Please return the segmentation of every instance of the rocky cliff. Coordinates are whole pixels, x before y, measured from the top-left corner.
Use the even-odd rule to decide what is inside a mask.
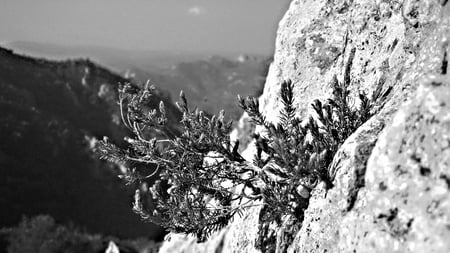
[[[386,96],[386,102],[376,115],[352,134],[336,154],[330,169],[334,177],[334,187],[327,191],[321,183],[314,189],[302,223],[292,242],[287,244],[278,236],[276,244],[279,252],[448,252],[450,248],[450,115],[450,77],[448,73],[448,62],[450,31],[450,4],[445,0],[405,0],[401,1],[381,0],[294,0],[279,25],[274,60],[271,66],[260,103],[268,118],[276,122],[280,104],[278,97],[280,85],[283,80],[290,79],[294,82],[299,115],[307,115],[311,110],[310,105],[313,99],[330,97],[330,82],[335,74],[341,81],[351,51],[356,50],[351,71],[351,91],[355,98],[360,90],[370,94],[381,84]],[[164,244],[160,252],[260,252],[254,247],[258,226],[258,208],[250,210],[241,218],[236,218],[229,226],[205,243],[197,244],[195,239],[174,234],[171,241]],[[292,224],[285,223],[278,229],[278,233],[291,228]]]

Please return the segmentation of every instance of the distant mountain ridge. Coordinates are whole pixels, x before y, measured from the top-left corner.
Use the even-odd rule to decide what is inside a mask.
[[[218,53],[228,58],[233,58],[238,56],[239,52],[197,52],[149,50],[121,49],[115,48],[111,48],[100,46],[72,46],[56,44],[36,42],[26,41],[14,41],[6,44],[5,46],[19,53],[29,55],[36,57],[42,57],[55,60],[62,60],[72,58],[87,58],[91,59],[117,71],[126,69],[132,67],[138,67],[146,70],[151,69],[157,69],[169,67],[174,64],[182,62],[190,62],[204,59],[210,56]]]
[[[263,89],[267,72],[272,59],[268,57],[249,56],[241,55],[237,59],[233,60],[220,56],[214,56],[201,60],[186,62],[175,64],[168,68],[161,69],[157,71],[150,70],[144,71],[138,68],[131,69],[126,72],[126,75],[140,82],[149,80],[163,90],[167,91],[171,97],[177,99],[180,90],[184,90],[190,104],[210,113],[217,114],[222,108],[226,111],[228,117],[236,121],[242,116],[242,110],[237,107],[236,102],[236,97],[239,93],[242,97],[249,96],[257,96],[261,94]]]
[[[80,57],[93,59],[119,72],[123,76],[133,79],[142,84],[148,80],[159,88],[166,91],[173,99],[177,101],[180,90],[184,91],[192,105],[196,106],[210,113],[218,113],[222,108],[226,111],[228,117],[234,120],[238,120],[242,112],[236,105],[236,95],[249,96],[257,96],[261,94],[269,66],[272,60],[270,57],[258,55],[247,55],[236,52],[222,52],[219,57],[217,52],[195,52],[141,51],[84,46],[80,47],[19,41],[7,44],[13,49],[25,54],[59,60],[63,59]]]
[[[161,236],[162,230],[154,225],[142,223],[131,210],[131,194],[117,178],[110,165],[92,157],[92,142],[104,136],[110,136],[115,142],[120,144],[125,136],[129,134],[120,122],[118,107],[116,102],[117,88],[128,80],[88,60],[51,61],[17,55],[11,50],[0,48],[0,193],[2,197],[0,201],[0,227],[15,225],[23,215],[50,214],[58,220],[66,223],[71,221],[93,233],[111,234],[124,237],[148,236],[156,238]],[[175,128],[180,116],[177,110],[167,98],[155,94],[155,106],[161,100],[165,101],[170,123]]]

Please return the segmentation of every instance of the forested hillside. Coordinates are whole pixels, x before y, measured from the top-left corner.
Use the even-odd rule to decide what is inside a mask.
[[[131,210],[131,193],[117,177],[117,168],[95,159],[92,149],[95,140],[107,135],[116,143],[121,144],[128,131],[121,125],[117,100],[117,88],[129,81],[88,60],[77,60],[56,62],[16,55],[12,51],[1,48],[0,53],[0,190],[2,196],[0,200],[0,227],[11,226],[18,223],[23,215],[32,216],[39,214],[49,214],[64,223],[71,222],[94,233],[112,234],[125,237],[150,236],[155,238],[161,236],[160,228],[148,223],[142,223]],[[176,130],[179,115],[170,101],[156,95],[155,106],[161,99],[165,100],[172,132]]]

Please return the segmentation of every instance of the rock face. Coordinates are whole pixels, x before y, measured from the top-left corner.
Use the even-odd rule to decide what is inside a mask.
[[[361,91],[371,94],[378,86],[382,86],[386,101],[377,114],[351,135],[335,156],[330,169],[334,177],[334,187],[327,191],[321,183],[314,189],[300,229],[290,245],[280,245],[289,252],[450,252],[450,131],[450,77],[448,73],[448,63],[450,32],[450,5],[448,1],[428,0],[381,1],[365,0],[294,0],[279,26],[274,61],[270,69],[263,94],[260,100],[264,111],[269,119],[276,121],[281,104],[278,99],[282,80],[291,79],[295,85],[298,113],[303,116],[309,113],[312,99],[330,97],[330,82],[335,74],[341,81],[351,50],[356,50],[351,73],[352,83],[350,89],[357,105],[356,95]],[[196,252],[211,252],[211,245],[216,245],[215,252],[258,252],[254,247],[254,232],[245,233],[247,227],[258,228],[257,219],[237,219],[219,234],[221,243],[207,242],[199,245],[190,240],[190,247],[196,246]],[[164,244],[160,252],[176,251],[173,244],[182,244],[179,239]],[[259,210],[255,209],[247,212],[248,217],[257,217]]]

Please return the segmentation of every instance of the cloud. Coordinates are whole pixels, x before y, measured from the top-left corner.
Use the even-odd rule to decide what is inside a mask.
[[[206,13],[206,9],[201,6],[194,6],[190,7],[187,11],[188,14],[194,16],[198,16],[203,14]]]

